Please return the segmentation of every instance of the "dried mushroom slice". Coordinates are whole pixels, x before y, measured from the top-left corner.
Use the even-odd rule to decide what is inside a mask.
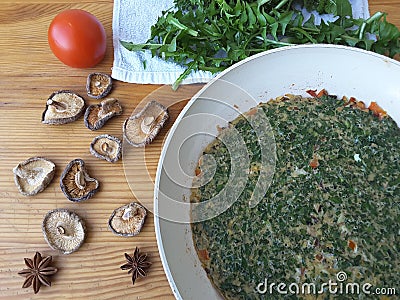
[[[95,137],[90,146],[90,152],[96,157],[114,163],[120,159],[121,155],[122,148],[122,144],[121,140],[116,137],[105,134]]]
[[[85,100],[79,95],[71,91],[64,90],[58,91],[52,94],[47,101],[45,110],[42,115],[42,123],[47,124],[64,124],[72,122],[78,119],[83,113],[85,106]]]
[[[71,201],[75,202],[79,202],[90,198],[98,191],[99,187],[99,183],[97,179],[90,177],[86,170],[84,161],[80,159],[75,159],[69,163],[63,172],[61,176],[60,182],[60,186],[66,197]]]
[[[21,194],[28,196],[32,196],[38,193],[43,191],[48,185],[54,177],[55,169],[55,164],[51,161],[45,158],[39,157],[33,157],[19,163],[16,167],[13,168],[14,178],[15,183],[17,187]]]
[[[87,93],[87,95],[93,98],[98,99],[102,98],[108,95],[110,92],[112,88],[112,78],[108,74],[98,73],[92,73],[88,75],[86,87]]]
[[[116,235],[128,237],[137,235],[140,231],[144,223],[147,212],[143,206],[136,202],[132,202],[132,203],[122,206],[114,210],[111,216],[110,216],[108,224],[111,231]]]
[[[85,126],[91,130],[97,130],[104,126],[105,123],[111,118],[122,114],[122,108],[118,100],[114,98],[109,98],[104,100],[100,103],[96,105],[92,105],[88,106],[85,112],[84,119]]]
[[[152,142],[169,117],[167,109],[162,105],[155,101],[151,101],[137,114],[129,118],[124,122],[123,129],[124,136],[130,144],[136,147],[141,147]]]
[[[86,230],[84,222],[77,214],[66,209],[55,209],[48,212],[45,216],[42,223],[42,230],[45,240],[52,249],[57,250],[64,254],[69,254],[79,249],[79,248],[84,242],[86,234]]]

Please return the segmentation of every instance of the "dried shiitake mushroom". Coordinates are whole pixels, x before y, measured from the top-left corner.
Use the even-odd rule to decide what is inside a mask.
[[[90,146],[90,152],[96,157],[114,163],[120,159],[121,155],[122,148],[122,144],[121,140],[116,137],[107,134],[103,134],[98,136],[94,138]]]
[[[110,216],[108,224],[111,231],[116,235],[128,237],[137,235],[140,231],[144,223],[147,212],[143,206],[136,202],[132,202],[132,203],[122,206],[114,210],[111,216]]]
[[[102,98],[109,94],[112,88],[112,78],[108,74],[98,73],[92,73],[88,75],[86,87],[87,93],[87,95],[93,98],[98,99]]]
[[[136,147],[141,147],[147,144],[151,143],[169,117],[167,109],[162,105],[155,101],[151,101],[137,114],[129,118],[124,122],[123,129],[124,136],[130,144]]]
[[[39,157],[33,157],[19,163],[16,167],[13,168],[14,178],[15,183],[17,187],[21,194],[28,196],[32,196],[38,193],[43,191],[48,185],[54,177],[55,169],[55,164],[51,161],[45,158]]]
[[[79,95],[71,91],[66,90],[63,90],[52,93],[48,100],[47,99],[46,108],[42,115],[42,123],[47,124],[63,124],[72,122],[76,120],[83,114],[85,106],[85,100]]]
[[[75,159],[69,163],[63,172],[61,176],[60,182],[60,186],[65,195],[70,201],[79,202],[88,199],[94,195],[98,191],[99,187],[99,182],[96,178],[91,178],[87,172],[84,161],[81,159]]]
[[[122,114],[122,108],[118,100],[114,98],[109,98],[104,100],[100,103],[96,105],[92,105],[88,106],[85,112],[84,119],[85,126],[91,130],[97,130],[104,126],[105,123],[111,118]]]
[[[77,214],[66,209],[55,209],[48,212],[45,216],[42,223],[42,231],[46,241],[52,249],[57,250],[64,254],[69,254],[77,250],[84,242],[86,234],[86,230],[84,222]]]

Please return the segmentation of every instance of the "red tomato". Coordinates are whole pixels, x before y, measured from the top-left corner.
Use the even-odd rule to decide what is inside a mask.
[[[77,68],[85,68],[92,67],[99,63],[104,57],[106,50],[106,34],[103,26],[95,16],[83,10],[77,9],[70,9],[62,12],[55,17],[49,26],[48,35],[48,40],[51,50],[60,61],[69,66]]]

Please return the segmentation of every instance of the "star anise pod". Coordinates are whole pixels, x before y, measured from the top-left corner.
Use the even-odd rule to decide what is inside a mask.
[[[128,274],[132,273],[132,283],[134,284],[136,279],[140,276],[145,277],[147,269],[151,266],[151,262],[147,260],[147,254],[140,254],[139,248],[137,247],[136,246],[133,256],[129,255],[130,254],[125,253],[125,257],[127,261],[128,262],[120,267],[123,270],[129,270]]]
[[[47,286],[51,286],[51,282],[49,277],[57,272],[57,268],[49,266],[52,261],[52,257],[50,256],[43,258],[39,252],[36,252],[35,256],[34,256],[33,260],[28,258],[24,258],[25,263],[28,268],[21,270],[18,274],[26,278],[22,288],[26,288],[32,285],[35,294],[38,293],[40,288],[42,284]]]

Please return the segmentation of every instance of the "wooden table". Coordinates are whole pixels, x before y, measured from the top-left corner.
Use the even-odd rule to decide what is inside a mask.
[[[0,218],[0,299],[170,299],[174,298],[164,273],[158,252],[152,213],[148,217],[142,231],[137,237],[125,238],[113,235],[107,226],[108,218],[114,209],[139,198],[151,201],[153,184],[145,179],[148,175],[138,171],[135,186],[129,186],[125,177],[123,161],[112,164],[93,157],[88,150],[92,139],[99,134],[107,133],[122,138],[121,126],[123,122],[146,96],[160,87],[153,85],[140,85],[115,82],[111,96],[120,99],[124,109],[123,115],[113,119],[104,127],[94,133],[85,127],[82,120],[64,126],[53,126],[41,124],[41,116],[47,98],[54,90],[69,89],[85,96],[85,83],[88,74],[95,71],[109,73],[113,63],[112,34],[112,20],[113,0],[2,0],[0,7]],[[107,54],[103,62],[91,69],[72,69],[60,63],[50,51],[47,42],[47,29],[53,17],[58,13],[69,8],[78,8],[86,10],[96,15],[105,27],[108,38]],[[87,240],[78,251],[70,255],[62,255],[48,247],[41,231],[41,223],[46,212],[55,208],[65,208],[73,210],[86,220],[88,231]],[[21,196],[14,184],[12,170],[15,165],[31,156],[45,156],[56,163],[55,178],[44,192],[32,197]],[[69,202],[60,190],[59,178],[68,161],[79,157],[85,160],[90,174],[101,182],[101,189],[93,198],[81,203]],[[31,289],[22,289],[23,278],[16,273],[24,267],[23,257],[33,257],[36,250],[52,256],[59,271],[53,278],[52,288],[43,287],[38,295],[34,295]],[[181,90],[180,94],[175,94],[169,89],[161,90],[164,96],[182,100],[170,108],[171,119],[153,144],[146,148],[145,157],[150,178],[154,178],[162,141],[168,129],[190,96],[198,90],[200,86],[192,86]],[[132,253],[136,245],[148,255],[153,264],[146,278],[138,279],[136,285],[132,286],[130,276],[119,268],[124,262],[124,252]],[[400,0],[370,0],[371,14],[378,10],[388,12],[388,20],[400,27]],[[88,103],[98,103],[86,97]]]

